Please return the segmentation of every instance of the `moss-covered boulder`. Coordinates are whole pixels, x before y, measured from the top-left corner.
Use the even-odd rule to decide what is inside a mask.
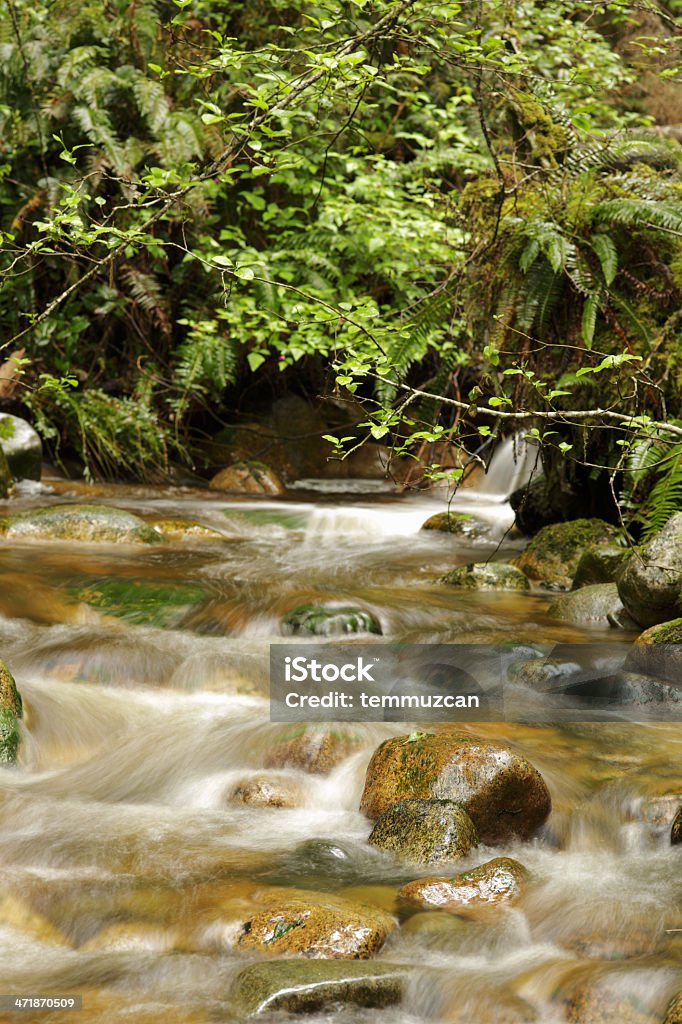
[[[400,1001],[408,971],[405,965],[386,963],[350,963],[291,960],[281,960],[254,964],[243,969],[237,976],[230,991],[233,1019],[238,1020],[248,1019],[263,1013],[308,1013],[322,1011],[333,1004],[353,1005],[375,1008],[390,1006]]]
[[[449,800],[431,800],[409,799],[394,804],[386,810],[376,823],[368,839],[370,845],[395,853],[401,859],[411,863],[422,864],[460,859],[479,843],[474,824],[462,806]]]
[[[407,799],[450,800],[462,805],[472,820],[481,841],[491,844],[506,841],[514,837],[530,838],[545,821],[551,811],[551,797],[542,776],[529,762],[507,748],[461,734],[445,732],[439,734],[423,733],[394,737],[383,742],[373,754],[368,767],[360,808],[370,819],[378,819],[391,805]]]
[[[253,776],[247,779],[242,780],[235,785],[229,794],[228,799],[230,803],[258,807],[291,808],[299,806],[303,801],[302,787],[291,776],[270,774]]]
[[[492,525],[487,522],[467,513],[446,511],[432,515],[423,524],[421,529],[449,533],[468,540],[490,539],[492,535]]]
[[[293,729],[272,744],[265,759],[265,768],[293,768],[312,774],[327,774],[350,755],[358,749],[362,742],[360,737],[345,729],[309,729],[302,725]]]
[[[588,585],[608,583],[615,583],[619,570],[630,555],[629,549],[613,544],[605,544],[592,546],[583,552],[578,562],[572,586],[576,590]]]
[[[69,505],[65,504],[31,510],[0,521],[0,533],[6,540],[27,541],[49,541],[60,540],[116,544],[155,544],[164,543],[161,534],[138,517],[126,511],[105,506]]]
[[[83,585],[70,587],[70,592],[77,600],[104,615],[123,620],[133,625],[150,626],[161,628],[173,628],[179,625],[190,611],[206,601],[208,594],[203,588],[193,584],[136,579],[106,578],[89,580]]]
[[[649,628],[639,635],[629,652],[625,666],[628,670],[641,673],[679,685],[682,678],[682,617],[668,622],[664,622]]]
[[[548,612],[551,617],[565,623],[580,626],[591,626],[605,628],[622,628],[628,619],[619,597],[615,582],[588,585],[562,595],[550,604]],[[633,629],[635,624],[631,622]]]
[[[274,895],[271,901],[242,924],[237,940],[237,947],[242,951],[252,950],[278,956],[300,955],[312,959],[368,959],[376,953],[396,926],[395,918],[378,908],[352,902],[341,897],[318,893],[303,893],[299,891],[296,895]]]
[[[530,579],[549,589],[570,589],[580,558],[587,548],[615,540],[617,533],[614,527],[599,519],[579,519],[570,522],[558,523],[544,527],[530,541],[522,553],[513,560],[513,564]]]
[[[209,489],[237,493],[275,495],[282,495],[285,491],[285,487],[278,475],[270,467],[263,463],[254,461],[246,461],[237,463],[220,471],[209,481]]]
[[[682,512],[671,517],[659,534],[637,549],[621,568],[617,578],[618,590],[623,604],[633,619],[643,627],[647,627],[672,620],[682,615]]]
[[[13,477],[18,480],[23,479],[40,480],[41,474],[42,452],[42,442],[36,431],[24,420],[19,417],[2,413],[0,417],[0,444]]]
[[[399,898],[412,905],[424,909],[435,908],[457,913],[468,907],[505,904],[512,904],[518,901],[523,894],[529,873],[522,864],[510,857],[496,858],[473,869],[449,878],[436,877],[418,879],[407,884],[399,892]]]
[[[167,518],[154,521],[153,526],[166,540],[186,542],[201,541],[222,541],[226,539],[224,535],[218,531],[195,521],[181,518]]]
[[[19,721],[23,714],[22,700],[13,677],[6,665],[0,661],[0,765],[15,763],[20,740]]]
[[[512,590],[521,591],[529,589],[530,584],[526,575],[510,563],[471,563],[457,568],[444,576],[441,581],[448,584],[462,588],[476,590]]]
[[[282,618],[282,633],[286,636],[321,636],[328,637],[367,633],[374,634],[381,634],[381,626],[375,615],[368,610],[354,606],[305,604],[294,608]]]

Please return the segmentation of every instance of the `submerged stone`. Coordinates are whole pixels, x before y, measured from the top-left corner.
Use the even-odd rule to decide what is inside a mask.
[[[313,774],[327,774],[358,748],[362,741],[360,737],[341,729],[308,729],[304,726],[295,729],[273,743],[265,759],[265,768],[294,768]]]
[[[309,604],[297,607],[286,614],[282,620],[282,631],[284,635],[337,636],[362,633],[381,634],[381,627],[376,617],[370,612],[364,609],[352,606],[329,606]]]
[[[254,950],[273,955],[299,955],[314,959],[367,959],[376,953],[396,926],[395,918],[377,908],[353,903],[340,897],[319,893],[299,894],[293,895],[280,895],[242,924],[236,943],[239,949]]]
[[[432,516],[423,523],[421,529],[448,533],[472,540],[481,539],[490,539],[492,532],[491,524],[467,513],[446,511]]]
[[[23,714],[23,707],[22,700],[13,677],[6,665],[0,661],[0,765],[15,763],[20,740],[19,721]]]
[[[428,863],[460,859],[478,844],[478,837],[473,823],[462,806],[449,800],[426,800],[410,799],[394,804],[386,810],[377,822],[368,839],[370,845],[392,852],[402,859],[412,863]]]
[[[512,858],[503,857],[494,859],[469,871],[447,878],[436,877],[418,879],[405,885],[399,892],[400,898],[423,909],[437,908],[455,913],[471,906],[509,904],[517,902],[523,894],[528,877],[528,873],[524,866]]]
[[[0,445],[6,458],[11,473],[14,478],[19,480],[23,479],[40,480],[41,474],[42,452],[42,443],[39,436],[32,426],[19,417],[2,413],[0,417]]]
[[[611,541],[618,535],[616,529],[600,519],[579,519],[573,521],[553,524],[542,528],[530,541],[522,553],[513,560],[513,564],[531,579],[550,589],[570,589],[579,561],[586,548]]]
[[[530,585],[526,575],[510,563],[473,563],[457,568],[443,577],[441,581],[451,585],[463,588],[479,590],[528,590]]]
[[[225,535],[216,530],[195,521],[179,518],[177,519],[163,519],[155,521],[153,526],[163,537],[169,540],[188,541],[222,541],[226,539]]]
[[[191,609],[203,603],[207,598],[207,592],[195,585],[120,578],[106,578],[96,580],[85,586],[71,589],[72,594],[82,603],[105,615],[121,619],[133,625],[148,626],[159,628],[172,628],[179,625]]]
[[[132,513],[104,506],[74,505],[58,505],[28,511],[3,520],[0,526],[0,533],[8,540],[31,540],[46,541],[61,540],[119,544],[155,544],[164,543],[161,534]]]
[[[363,963],[280,960],[250,965],[242,970],[235,979],[230,993],[234,1019],[245,1019],[264,1013],[279,1011],[291,1013],[309,1013],[323,1010],[331,1004],[351,1004],[364,1007],[381,1008],[400,1002],[408,970],[405,965],[382,962]]]
[[[302,788],[295,779],[285,776],[278,776],[273,774],[252,776],[239,782],[231,792],[228,799],[232,803],[258,807],[289,808],[299,807],[303,799]]]
[[[370,818],[377,819],[392,805],[406,799],[450,800],[462,805],[473,822],[481,841],[490,844],[507,841],[513,837],[530,838],[544,822],[551,811],[551,797],[542,776],[529,762],[509,749],[461,734],[444,732],[439,734],[421,733],[387,739],[376,749],[369,763],[360,808]]]
[[[224,469],[215,475],[209,483],[209,488],[213,490],[220,490],[238,493],[279,495],[284,494],[285,488],[279,476],[268,466],[263,463],[254,461],[245,461],[236,463]]]

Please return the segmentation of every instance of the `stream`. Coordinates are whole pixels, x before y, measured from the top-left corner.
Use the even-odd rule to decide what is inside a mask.
[[[291,608],[319,600],[360,604],[375,614],[383,633],[362,643],[575,643],[614,638],[614,632],[583,631],[552,621],[545,592],[471,593],[437,582],[445,571],[470,561],[507,560],[523,547],[504,497],[511,481],[488,479],[480,492],[462,493],[457,505],[489,521],[491,536],[476,541],[418,528],[444,505],[444,498],[404,497],[351,481],[341,493],[310,480],[281,500],[228,500],[219,493],[180,488],[85,485],[55,480],[23,489],[0,513],[66,502],[112,505],[153,521],[162,517],[194,519],[219,535],[146,547],[45,543],[0,544],[0,632],[2,651],[27,705],[19,765],[0,770],[0,994],[81,993],[83,1011],[0,1013],[0,1021],[201,1024],[233,1021],[229,992],[235,973],[257,958],[233,947],[235,928],[251,893],[260,886],[282,886],[350,896],[400,914],[403,927],[392,934],[377,958],[411,967],[401,1007],[375,1011],[346,1005],[309,1014],[311,1024],[452,1022],[458,1024],[661,1022],[669,998],[682,988],[682,884],[678,850],[670,847],[670,807],[679,805],[682,738],[678,724],[580,723],[549,725],[481,722],[462,729],[512,747],[539,768],[551,792],[554,811],[536,839],[486,850],[486,858],[508,855],[523,861],[533,880],[522,903],[466,922],[438,911],[419,923],[395,905],[395,892],[416,874],[366,844],[370,825],[358,809],[369,756],[382,739],[411,731],[404,723],[358,723],[356,749],[326,776],[287,769],[284,774],[300,795],[296,807],[262,808],[229,802],[236,784],[262,774],[268,752],[287,728],[268,719],[269,644],[282,642],[280,620]],[[578,1017],[568,994],[579,986],[595,994]],[[623,1015],[600,1017],[592,1002],[623,1000]],[[281,1022],[295,1019],[281,1011],[262,1018]],[[627,644],[637,635],[622,631],[614,639]],[[484,860],[479,849],[464,866]]]

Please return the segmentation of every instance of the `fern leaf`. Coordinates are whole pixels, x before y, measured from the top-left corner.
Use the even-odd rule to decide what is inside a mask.
[[[614,240],[608,235],[600,233],[592,235],[589,241],[591,247],[599,259],[603,276],[607,286],[611,284],[615,278],[618,267],[618,255]]]
[[[592,292],[585,300],[583,306],[581,322],[581,336],[586,348],[591,350],[595,331],[597,314],[599,310],[600,292]]]

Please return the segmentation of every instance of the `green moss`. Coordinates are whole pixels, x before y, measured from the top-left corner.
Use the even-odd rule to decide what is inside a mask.
[[[511,564],[503,563],[474,563],[459,567],[443,577],[440,581],[456,587],[477,590],[527,590],[530,585],[528,580],[524,573]]]
[[[284,635],[334,636],[361,633],[381,634],[381,627],[375,616],[367,610],[350,606],[327,606],[310,604],[297,607],[283,617],[282,624]]]
[[[642,643],[659,644],[682,644],[682,618],[678,618],[652,627],[645,631],[639,638],[638,642]]]
[[[70,587],[69,592],[80,601],[97,610],[135,625],[146,625],[162,628],[175,626],[189,610],[206,600],[207,594],[202,588],[186,584],[162,583],[122,579],[105,579],[95,581],[84,587]]]

